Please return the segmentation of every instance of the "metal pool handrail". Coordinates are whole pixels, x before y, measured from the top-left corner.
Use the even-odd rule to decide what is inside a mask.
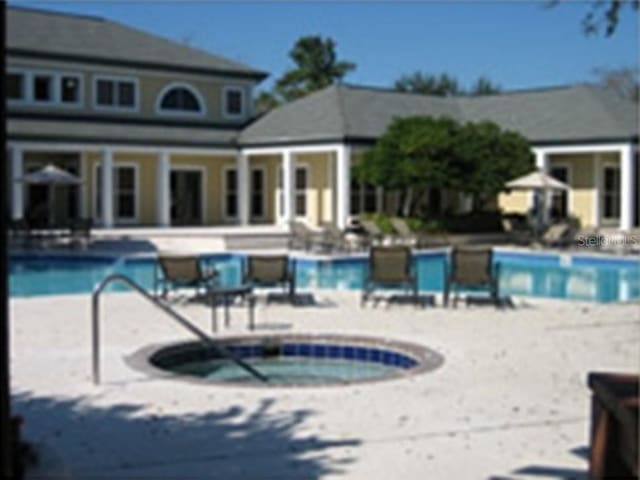
[[[268,382],[268,377],[258,371],[250,365],[224,347],[215,343],[212,338],[196,326],[187,318],[153,296],[137,283],[125,275],[114,273],[106,277],[98,284],[94,288],[92,295],[92,357],[93,367],[92,371],[94,384],[98,384],[100,380],[99,358],[100,354],[99,341],[99,301],[100,295],[107,286],[114,282],[120,282],[125,284],[140,294],[154,305],[159,308],[213,349],[221,356],[231,361],[248,372],[254,377],[263,382]]]

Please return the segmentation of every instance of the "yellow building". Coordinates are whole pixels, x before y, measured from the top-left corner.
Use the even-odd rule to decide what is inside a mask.
[[[393,118],[412,115],[449,116],[459,121],[492,120],[503,128],[518,131],[530,141],[538,166],[571,185],[570,191],[552,200],[559,215],[576,215],[583,224],[628,229],[638,224],[638,137],[637,110],[598,88],[582,86],[527,91],[470,98],[444,98],[347,85],[333,86],[254,118],[253,89],[267,74],[216,55],[197,50],[104,19],[8,7],[7,72],[9,163],[12,219],[35,219],[46,205],[59,223],[76,217],[91,217],[99,227],[138,226],[286,224],[295,217],[315,226],[328,221],[344,227],[350,214],[393,209],[394,194],[352,181],[351,168],[384,132]],[[22,183],[22,176],[51,162],[79,176],[82,182],[52,199],[49,188]],[[532,200],[524,193],[503,194],[497,204],[505,211],[527,211]],[[438,200],[464,210],[466,201],[453,191],[439,195]]]

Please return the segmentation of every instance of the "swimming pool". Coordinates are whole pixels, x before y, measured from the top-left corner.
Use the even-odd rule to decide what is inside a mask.
[[[626,301],[640,298],[640,259],[576,254],[569,255],[552,252],[527,252],[497,249],[494,260],[500,263],[500,293],[507,295],[543,297],[603,302]],[[155,261],[151,258],[125,258],[95,256],[89,257],[32,255],[28,256],[14,256],[10,258],[10,295],[16,297],[43,295],[89,293],[95,284],[110,273],[122,273],[149,289],[153,288]],[[367,266],[366,258],[362,256],[325,259],[301,257],[296,259],[296,281],[298,288],[361,289]],[[416,268],[420,291],[442,292],[447,258],[445,251],[432,251],[416,253]],[[204,260],[219,270],[223,285],[240,284],[243,255],[230,253],[203,256]],[[115,285],[110,290],[124,290],[127,288]]]

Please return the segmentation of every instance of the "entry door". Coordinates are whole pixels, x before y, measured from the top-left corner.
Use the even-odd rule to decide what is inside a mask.
[[[550,210],[550,215],[553,220],[567,218],[569,212],[568,199],[568,191],[555,191],[552,195]],[[567,166],[554,166],[550,168],[550,175],[556,179],[564,183],[569,184],[569,170]]]
[[[202,172],[193,170],[172,170],[170,177],[171,207],[171,224],[181,226],[198,225],[202,225],[203,221],[202,203]]]

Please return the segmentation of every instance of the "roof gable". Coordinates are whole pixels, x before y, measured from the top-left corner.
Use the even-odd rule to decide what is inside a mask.
[[[260,79],[267,75],[250,67],[231,60],[108,20],[96,17],[67,14],[12,7],[7,8],[7,49],[9,53],[75,58],[87,61],[133,64],[153,67],[170,66],[213,73],[230,74],[253,77]]]

